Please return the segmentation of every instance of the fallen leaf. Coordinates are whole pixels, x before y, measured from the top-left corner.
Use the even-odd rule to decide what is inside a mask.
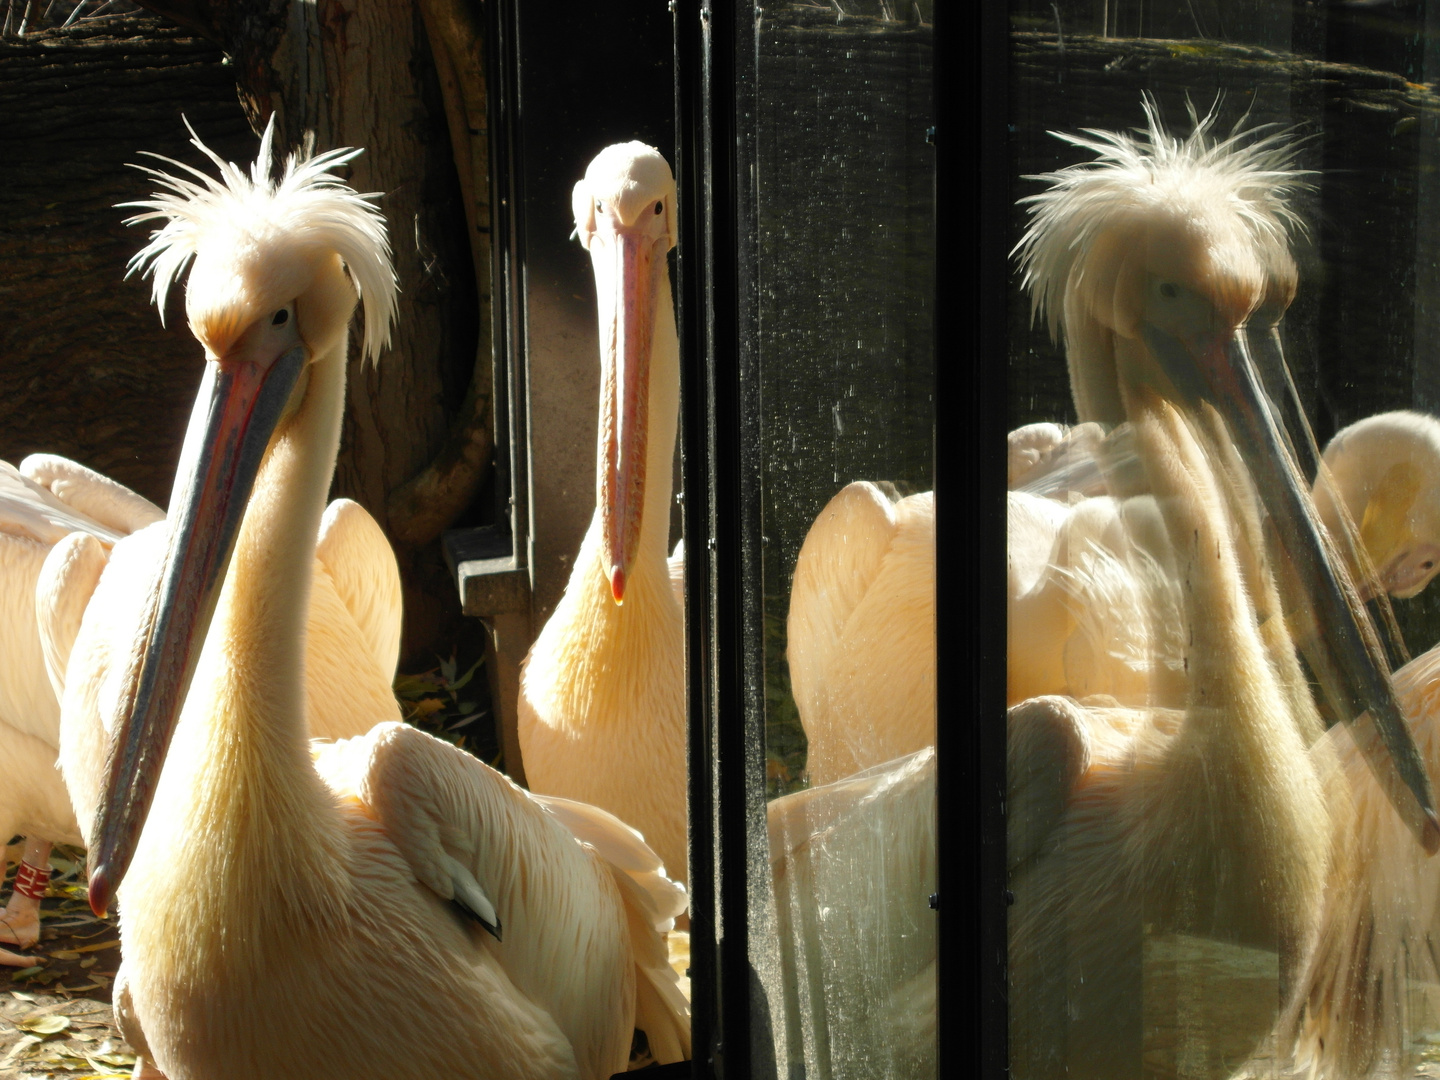
[[[69,949],[62,950],[58,950],[49,954],[53,959],[69,961],[80,959],[80,952]]]
[[[28,1017],[20,1020],[18,1026],[25,1030],[44,1036],[56,1034],[69,1028],[71,1022],[69,1017],[52,1013],[51,1014],[37,1017]]]
[[[12,990],[11,993],[12,997],[25,1002],[34,1002],[38,999],[34,996],[17,990]]]
[[[86,945],[76,947],[74,951],[78,953],[92,952],[117,947],[121,944],[118,939],[113,939],[109,941]]]
[[[89,1059],[92,1063],[97,1061],[106,1065],[119,1066],[134,1066],[137,1057],[132,1053],[106,1053],[95,1055]]]
[[[11,974],[12,981],[23,981],[31,978],[43,970],[43,967],[37,965],[18,970]],[[28,1000],[34,1000],[33,998]]]
[[[7,1063],[31,1047],[43,1041],[41,1035],[27,1034],[17,1041],[0,1064]]]
[[[83,969],[87,969],[94,966],[98,961],[98,957],[93,956],[85,958],[81,961],[79,966]]]

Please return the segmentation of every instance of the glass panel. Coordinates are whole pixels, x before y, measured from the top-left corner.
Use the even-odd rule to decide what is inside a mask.
[[[927,135],[931,120],[932,40],[928,5],[846,5],[843,15],[810,5],[784,4],[755,11],[753,49],[752,177],[755,249],[741,269],[753,286],[753,339],[759,390],[767,791],[773,912],[752,910],[752,949],[769,1004],[777,1067],[783,1075],[817,1078],[933,1075],[936,923],[928,901],[935,888],[935,704],[933,461],[934,159]]]
[[[1432,731],[1440,652],[1408,660],[1440,639],[1440,609],[1427,585],[1440,563],[1440,381],[1431,351],[1439,313],[1437,172],[1440,58],[1429,30],[1440,6],[1243,2],[1055,3],[1022,0],[1011,7],[1012,291],[1010,310],[1007,799],[1010,1061],[1017,1078],[1423,1073],[1439,1030],[1434,820],[1428,819],[1440,750]]]

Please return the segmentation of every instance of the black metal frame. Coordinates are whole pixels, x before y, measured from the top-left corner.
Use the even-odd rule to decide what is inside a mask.
[[[690,850],[693,1076],[725,1076],[726,1045],[748,1044],[748,1000],[732,973],[748,969],[743,850],[738,862],[719,822],[744,819],[743,726],[724,727],[719,718],[738,714],[741,641],[735,589],[725,596],[718,585],[739,578],[739,455],[720,446],[722,431],[732,430],[738,413],[739,369],[726,371],[719,358],[737,356],[739,307],[735,291],[737,245],[716,240],[734,236],[738,198],[734,189],[734,11],[705,0],[679,0],[675,8],[678,137],[677,168],[680,252],[677,287],[682,363],[682,444],[687,546],[687,700],[690,718]]]
[[[936,414],[960,417],[952,438],[937,437],[936,485],[965,491],[964,501],[937,498],[937,635],[941,655],[959,662],[940,664],[937,683],[937,752],[948,765],[949,782],[938,786],[940,829],[940,888],[947,901],[940,923],[941,968],[973,974],[962,992],[960,977],[939,980],[939,1069],[997,1079],[1008,1074],[1005,770],[1006,651],[1004,582],[996,570],[1004,564],[1006,544],[1006,404],[1008,400],[1009,137],[1009,13],[1007,4],[979,4],[958,19],[952,6],[937,14],[937,250],[956,252],[969,281],[938,282],[941,292],[971,298],[971,304],[937,304],[936,356],[964,359],[964,367],[941,364]]]

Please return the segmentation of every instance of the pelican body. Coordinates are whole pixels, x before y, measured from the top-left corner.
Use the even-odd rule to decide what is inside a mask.
[[[374,205],[330,174],[359,151],[289,159],[279,180],[270,180],[272,124],[249,176],[209,153],[222,178],[157,176],[170,189],[143,206],[164,225],[138,259],[155,275],[157,299],[192,257],[185,308],[208,361],[177,477],[164,569],[112,697],[117,717],[91,857],[91,906],[104,911],[119,887],[124,963],[117,979],[117,1012],[143,1063],[173,1080],[255,1077],[605,1077],[625,1067],[638,1013],[656,1045],[684,1054],[689,1030],[661,938],[684,895],[629,829],[598,811],[547,807],[465,753],[406,726],[384,721],[364,735],[313,751],[307,740],[301,660],[313,571],[310,549],[333,470],[344,403],[347,325],[358,298],[365,304],[365,354],[373,358],[386,339],[396,291],[383,219]]]
[[[811,784],[827,784],[935,743],[934,534],[934,494],[928,491],[893,502],[874,484],[858,480],[834,495],[808,532],[797,559],[787,623],[787,654],[794,694],[808,743],[807,768]]]

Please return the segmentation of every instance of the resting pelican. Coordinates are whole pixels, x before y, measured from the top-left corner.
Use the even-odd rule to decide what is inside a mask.
[[[375,206],[331,174],[359,151],[290,158],[279,181],[269,179],[273,121],[248,176],[196,142],[222,176],[165,177],[146,217],[165,223],[139,257],[154,275],[157,301],[191,258],[186,303],[191,329],[207,351],[206,371],[177,477],[164,570],[143,612],[134,656],[99,695],[119,716],[91,850],[90,903],[103,912],[120,887],[124,960],[117,982],[117,1013],[145,1068],[182,1078],[471,1076],[603,1078],[625,1067],[637,1018],[655,1046],[682,1053],[687,1024],[661,934],[684,897],[633,832],[595,808],[542,803],[457,748],[393,721],[311,754],[300,656],[314,569],[309,537],[316,535],[337,452],[343,408],[349,320],[359,298],[365,305],[364,355],[373,359],[387,338],[396,292],[383,219]]]
[[[53,547],[71,535],[87,537],[103,560],[106,548],[163,516],[157,507],[122,486],[67,459],[33,454],[18,467],[0,461],[0,629],[4,636],[4,664],[0,666],[0,829],[5,841],[18,832],[28,836],[10,899],[0,918],[0,942],[27,949],[39,939],[39,906],[48,884],[51,843],[82,843],[68,795],[56,766],[60,709],[50,676],[38,618],[64,623],[83,609],[84,599],[65,592],[38,606],[36,590]],[[0,964],[28,966],[35,958],[0,948]]]
[[[1069,506],[1022,490],[1007,494],[1007,701],[1012,705],[1031,697],[1059,694],[1080,698],[1099,692],[1127,705],[1181,707],[1187,694],[1179,580],[1161,514],[1154,498],[1148,495],[1119,499],[1109,496],[1088,497]]]
[[[1148,131],[1138,137],[1097,131],[1063,137],[1099,158],[1046,176],[1051,188],[1031,199],[1032,225],[1018,249],[1037,307],[1064,336],[1081,421],[1131,422],[1145,481],[1164,524],[1183,597],[1188,688],[1184,709],[1083,709],[1065,698],[1039,698],[1010,710],[1009,797],[1011,1048],[1017,1075],[1122,1076],[1139,1072],[1142,927],[1215,936],[1279,949],[1282,985],[1293,979],[1314,935],[1332,835],[1324,763],[1306,750],[1323,729],[1290,640],[1256,505],[1256,489],[1264,496],[1280,549],[1321,629],[1319,660],[1348,718],[1367,708],[1380,735],[1361,723],[1373,764],[1413,833],[1433,851],[1438,838],[1429,784],[1347,577],[1328,555],[1313,504],[1259,393],[1248,352],[1279,348],[1275,325],[1297,288],[1288,235],[1299,224],[1284,200],[1301,181],[1283,137],[1210,139],[1213,113],[1185,140],[1170,138],[1147,100]]]
[[[610,146],[595,158],[574,190],[575,228],[593,263],[599,308],[602,376],[595,513],[559,604],[530,650],[521,672],[518,731],[527,780],[532,789],[602,806],[639,830],[673,875],[684,876],[687,865],[686,739],[682,618],[666,557],[679,386],[678,347],[666,255],[675,242],[675,187],[670,168],[655,149],[636,142]]]
[[[1047,495],[1069,501],[1077,495],[1090,496],[1104,494],[1106,490],[1103,474],[1098,464],[1106,436],[1101,424],[1091,422],[1070,427],[1054,423],[1043,422],[1026,425],[1010,432],[1007,440],[1008,462],[1008,489]]]
[[[1121,500],[1107,495],[1102,472],[1128,466],[1134,447],[1114,453],[1101,469],[1102,446],[1086,424],[1066,433],[1057,425],[1035,424],[1012,433],[1011,452],[1019,471],[1018,488],[1009,492],[1008,561],[1008,673],[1010,705],[1037,695],[1106,693],[1125,705],[1180,705],[1184,696],[1177,580],[1161,543],[1154,500],[1142,494]],[[1363,600],[1380,591],[1405,599],[1423,590],[1440,567],[1440,420],[1414,412],[1395,412],[1367,418],[1337,433],[1324,454],[1327,471],[1314,479],[1312,494],[1321,521],[1342,552]],[[1371,566],[1351,555],[1338,517],[1341,504],[1348,510]],[[1083,492],[1070,485],[1090,483]]]
[[[807,769],[811,784],[824,784],[935,744],[934,496],[930,491],[892,502],[875,484],[857,480],[835,495],[812,523],[797,558],[787,619],[788,659],[793,693],[808,742]]]

